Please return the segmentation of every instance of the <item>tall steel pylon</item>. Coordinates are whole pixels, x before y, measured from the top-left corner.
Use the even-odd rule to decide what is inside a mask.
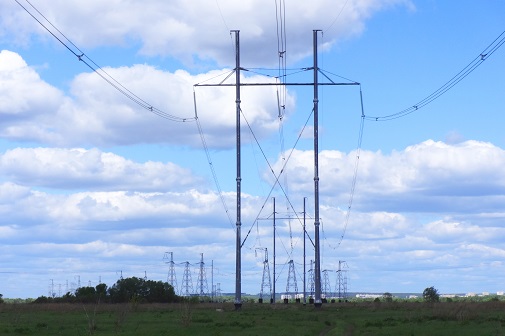
[[[288,261],[289,266],[288,277],[287,281],[286,292],[288,294],[290,293],[297,294],[298,292],[297,282],[296,277],[293,260]]]
[[[170,261],[166,261],[165,263],[169,263],[170,265],[168,274],[167,278],[167,282],[171,285],[176,293],[177,295],[179,292],[175,269],[175,264],[173,260],[173,252],[165,252],[163,259],[166,260],[168,259],[168,255],[170,255]]]
[[[181,293],[182,296],[188,297],[194,294],[192,280],[190,267],[190,263],[187,261],[183,263],[185,264],[185,266],[183,275]]]
[[[267,248],[255,248],[258,250],[264,250],[263,272],[261,288],[260,293],[260,299],[264,300],[263,299],[265,293],[265,289],[267,289],[269,297],[272,298],[272,290],[270,273],[269,269],[268,252]]]
[[[240,55],[239,30],[230,31],[235,34],[235,60],[236,65],[234,70],[236,79],[234,84],[221,83],[217,84],[195,84],[194,87],[203,86],[234,86],[236,93],[235,97],[236,117],[236,189],[236,231],[235,298],[234,302],[236,311],[242,307],[241,292],[241,249],[244,243],[241,239],[241,184],[242,180],[241,171],[241,137],[240,130],[241,108],[241,101],[240,90],[241,86],[288,85],[308,85],[313,86],[314,90],[313,106],[314,124],[314,209],[315,216],[314,227],[314,237],[315,261],[313,273],[315,280],[315,299],[314,304],[316,308],[321,307],[322,303],[321,298],[320,242],[319,231],[320,227],[319,208],[319,149],[318,141],[319,137],[318,130],[318,102],[319,104],[318,91],[320,85],[361,85],[357,82],[341,83],[336,83],[330,80],[332,83],[319,83],[318,78],[318,74],[320,70],[318,66],[318,45],[317,36],[322,30],[313,30],[313,79],[313,83],[241,83],[240,74],[242,69],[240,65]],[[274,296],[275,294],[275,275],[274,277]]]
[[[203,253],[201,253],[201,260],[199,264],[199,268],[198,285],[200,300],[204,300],[205,297],[208,296],[208,286],[205,269],[205,265],[203,257]]]

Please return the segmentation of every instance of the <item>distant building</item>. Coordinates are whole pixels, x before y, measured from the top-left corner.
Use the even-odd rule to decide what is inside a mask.
[[[383,297],[383,295],[377,294],[369,294],[366,293],[362,294],[356,294],[356,298],[367,299],[372,299],[379,298]]]

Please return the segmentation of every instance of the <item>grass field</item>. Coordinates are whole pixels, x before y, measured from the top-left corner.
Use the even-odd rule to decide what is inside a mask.
[[[448,302],[432,304],[406,302],[327,303],[320,309],[315,309],[312,305],[292,304],[244,304],[240,311],[235,311],[233,304],[192,304],[188,303],[164,304],[0,304],[0,335],[174,335],[349,335],[505,335],[505,302],[495,301],[493,302]]]

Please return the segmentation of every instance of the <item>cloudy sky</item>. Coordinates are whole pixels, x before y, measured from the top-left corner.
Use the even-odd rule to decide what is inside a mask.
[[[180,292],[185,262],[190,262],[194,290],[197,286],[198,264],[203,253],[208,286],[219,283],[223,292],[234,292],[235,252],[235,91],[233,87],[193,87],[198,83],[220,83],[235,66],[233,30],[240,30],[242,77],[243,82],[275,83],[279,74],[287,74],[286,82],[312,82],[312,47],[312,31],[320,28],[318,65],[334,82],[360,82],[365,116],[386,116],[417,104],[456,75],[502,34],[505,3],[498,0],[449,2],[434,0],[316,0],[312,1],[222,0],[77,1],[7,0],[0,4],[0,292],[6,297],[35,297],[48,294],[51,282],[57,295],[77,285],[113,284],[121,274],[166,281],[169,268],[164,252],[173,252]],[[320,117],[321,265],[334,291],[339,260],[344,262],[350,292],[417,292],[434,285],[441,293],[491,292],[504,291],[505,257],[505,136],[503,132],[505,97],[505,49],[500,48],[446,94],[410,115],[389,121],[365,121],[352,211],[346,220],[357,157],[361,117],[360,86],[320,87]],[[314,219],[312,121],[312,87],[243,87],[242,94],[242,186],[243,292],[259,293],[263,267],[263,249],[267,247],[272,271],[272,197],[276,198],[277,222],[276,287],[278,294],[287,288],[288,262],[293,258],[299,290],[303,288],[303,236],[300,218],[306,197],[307,231],[312,240]],[[161,117],[127,98],[75,56],[83,54],[82,59],[103,69],[102,75],[171,118]],[[19,5],[27,9],[66,45],[65,47]],[[307,239],[307,270],[315,249]],[[282,169],[279,186],[271,187]],[[193,120],[197,111],[200,126]]]

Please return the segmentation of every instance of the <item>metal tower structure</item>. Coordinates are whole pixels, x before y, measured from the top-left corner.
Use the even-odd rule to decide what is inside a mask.
[[[197,280],[200,299],[200,300],[204,300],[205,296],[208,296],[208,286],[205,269],[205,265],[203,257],[203,253],[201,253],[201,260],[199,264],[199,273],[198,280]]]
[[[336,83],[330,80],[332,83],[318,83],[318,73],[321,71],[318,66],[318,43],[317,38],[321,30],[313,30],[313,68],[313,83],[245,83],[241,84],[240,73],[242,69],[240,66],[240,53],[239,30],[233,30],[230,32],[235,34],[235,55],[236,65],[234,70],[236,79],[234,84],[196,84],[193,86],[234,86],[236,91],[235,105],[236,107],[236,207],[236,262],[235,285],[235,298],[234,302],[236,311],[240,309],[242,305],[241,294],[241,249],[244,242],[241,241],[241,183],[242,179],[241,174],[241,139],[240,130],[241,108],[241,100],[240,96],[241,86],[270,85],[306,85],[313,86],[314,90],[313,106],[314,132],[314,190],[315,214],[314,229],[315,233],[314,237],[315,259],[314,269],[315,295],[315,306],[320,307],[322,303],[321,296],[320,244],[319,229],[320,228],[319,207],[319,170],[318,159],[319,153],[318,140],[319,136],[318,131],[318,105],[319,101],[318,94],[319,85],[360,85],[356,82],[350,83]],[[274,296],[275,294],[275,275],[274,277]]]
[[[287,281],[286,292],[287,294],[292,293],[297,294],[298,292],[297,282],[296,277],[293,260],[288,261],[289,266],[288,277]]]
[[[216,300],[217,302],[221,302],[222,300],[222,295],[220,285],[220,283],[217,283],[216,286],[216,292],[215,290],[216,296]]]
[[[313,298],[314,298],[315,287],[314,274],[313,264],[313,260],[311,260],[310,263],[309,276],[310,293],[310,297]]]
[[[166,261],[165,263],[169,263],[170,265],[168,274],[167,278],[167,282],[173,287],[174,291],[176,291],[176,294],[178,294],[178,287],[175,269],[175,264],[173,260],[173,252],[165,252],[163,259],[166,260],[168,259],[168,255],[170,255],[170,261]]]
[[[331,289],[329,277],[328,272],[330,271],[326,270],[324,270],[322,271],[324,284],[323,288],[323,292],[325,296],[325,298],[329,298],[331,295]]]
[[[318,144],[318,101],[319,103],[318,94],[318,90],[319,86],[318,81],[318,74],[319,70],[318,66],[317,47],[317,39],[319,30],[313,30],[313,71],[314,79],[313,83],[314,87],[313,105],[314,143],[314,194],[315,208],[314,206],[315,216],[314,228],[315,236],[315,265],[314,270],[315,292],[315,299],[314,303],[316,307],[320,307],[322,303],[321,296],[321,282],[320,259],[320,244],[319,229],[320,225],[319,208],[319,172],[318,159],[319,155]]]
[[[347,298],[347,295],[348,291],[347,284],[348,279],[347,276],[347,270],[344,270],[343,273],[344,273],[343,278],[343,294],[344,302]]]
[[[338,295],[338,299],[341,300],[346,298],[347,294],[347,280],[346,271],[342,269],[344,265],[345,267],[347,262],[343,261],[339,261],[339,264],[337,272],[337,277]]]
[[[185,264],[185,266],[183,275],[181,293],[182,296],[187,297],[191,296],[194,293],[193,288],[191,273],[190,267],[190,263],[187,261],[183,263]]]
[[[272,298],[272,290],[270,273],[269,268],[268,253],[268,249],[266,248],[256,248],[256,250],[262,250],[264,251],[263,272],[261,288],[260,293],[260,298],[262,301],[265,293],[265,289],[266,289],[270,298]]]

